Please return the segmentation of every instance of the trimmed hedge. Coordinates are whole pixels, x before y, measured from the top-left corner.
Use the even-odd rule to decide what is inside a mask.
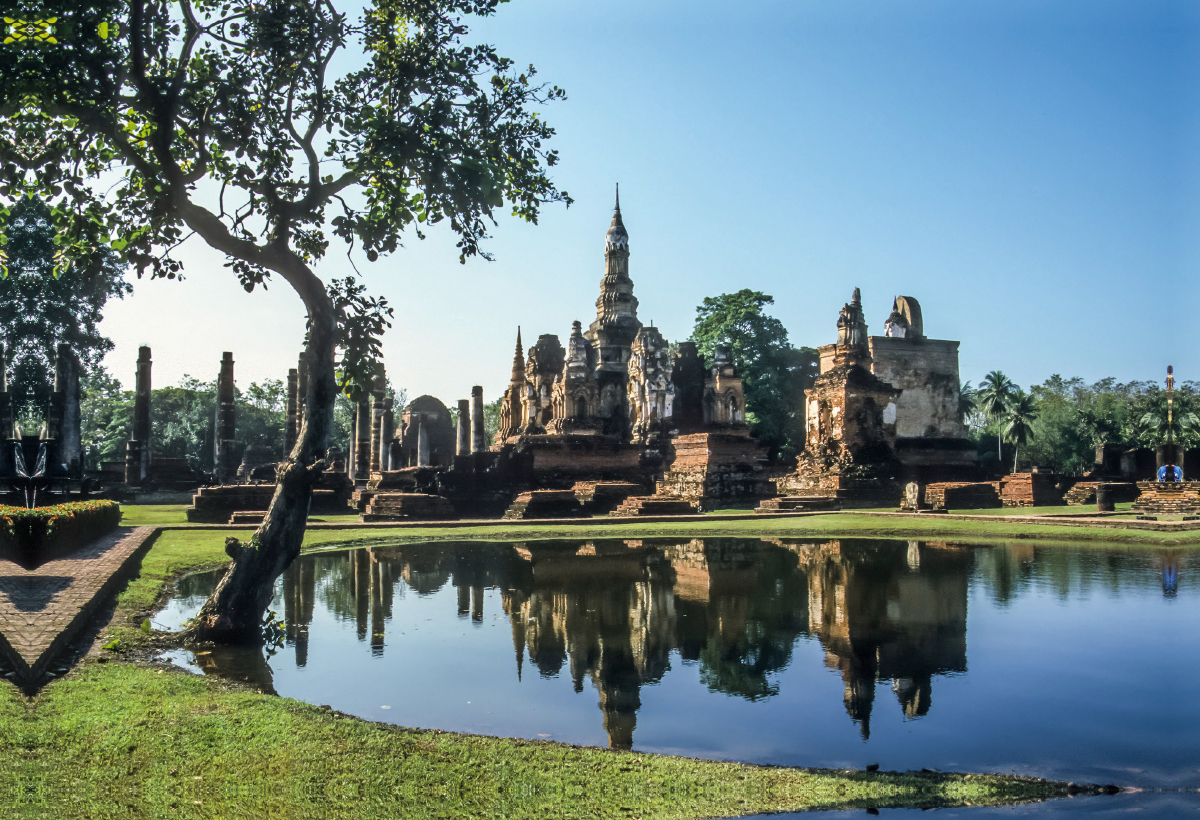
[[[120,505],[113,501],[84,501],[30,509],[0,505],[0,549],[16,558],[22,565],[39,564],[51,558],[79,548],[109,533],[119,525],[121,517]]]

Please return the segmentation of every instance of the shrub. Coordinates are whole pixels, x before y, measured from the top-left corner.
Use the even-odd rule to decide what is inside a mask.
[[[0,505],[0,549],[13,556],[25,566],[39,564],[51,558],[81,547],[109,533],[119,525],[121,514],[119,504],[112,501],[84,501],[30,509]]]

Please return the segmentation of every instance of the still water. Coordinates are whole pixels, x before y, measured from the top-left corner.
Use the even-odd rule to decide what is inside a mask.
[[[402,725],[783,765],[996,771],[1149,788],[1200,788],[1200,597],[1195,580],[1200,551],[1020,545],[988,547],[928,541],[747,539],[657,539],[637,541],[468,542],[377,547],[305,555],[296,561],[277,586],[273,607],[286,621],[286,641],[274,654],[242,649],[172,653],[171,660],[196,670],[254,681],[269,690],[367,718]],[[159,628],[176,628],[196,612],[216,579],[211,572],[182,579],[178,594],[154,620]]]

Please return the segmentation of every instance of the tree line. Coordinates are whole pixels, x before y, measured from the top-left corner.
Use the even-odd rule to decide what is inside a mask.
[[[1167,410],[1167,391],[1157,383],[1145,381],[1119,382],[1110,376],[1090,384],[1080,377],[1066,378],[1057,374],[1025,391],[1000,371],[990,371],[976,388],[968,382],[961,389],[962,405],[972,438],[977,442],[982,463],[1009,467],[1036,466],[1069,475],[1081,475],[1093,468],[1096,446],[1103,444],[1127,448],[1156,446],[1166,442],[1169,432],[1174,442],[1188,449],[1200,445],[1200,382],[1186,381],[1176,386],[1169,422]]]

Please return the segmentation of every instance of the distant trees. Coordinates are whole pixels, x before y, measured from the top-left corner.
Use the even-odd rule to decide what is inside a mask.
[[[215,381],[205,382],[185,375],[177,386],[154,389],[151,394],[153,452],[167,456],[186,459],[191,467],[202,472],[213,470],[213,426],[216,390]],[[101,367],[83,380],[82,431],[86,468],[95,469],[102,462],[122,461],[131,430],[134,399],[133,391],[122,389],[120,383]],[[236,458],[249,445],[265,445],[275,448],[283,459],[286,395],[282,381],[269,379],[236,391],[237,434],[234,454]]]
[[[696,310],[696,320],[691,338],[704,358],[710,363],[718,346],[728,346],[743,378],[748,420],[752,433],[773,453],[795,454],[804,448],[804,390],[811,386],[818,373],[819,363],[816,351],[811,348],[796,348],[790,343],[787,331],[780,320],[765,313],[764,308],[773,304],[773,297],[758,291],[744,289],[735,293],[706,298]]]
[[[1097,444],[1154,447],[1166,441],[1166,393],[1160,386],[1149,382],[1120,383],[1109,377],[1090,384],[1079,378],[1066,378],[1057,374],[1029,388],[1027,395],[1001,372],[994,371],[986,376],[978,393],[977,407],[971,414],[973,434],[979,437],[981,449],[994,436],[1017,449],[1009,454],[1017,465],[1017,459],[1069,475],[1080,475],[1092,469]],[[1172,437],[1185,448],[1200,444],[1200,393],[1196,382],[1183,382],[1175,390]],[[990,400],[996,391],[1007,397],[999,408]],[[1014,412],[1022,417],[1022,438],[1012,421]],[[1026,406],[1014,411],[1022,396],[1028,399]],[[1031,406],[1036,416],[1027,416]]]

